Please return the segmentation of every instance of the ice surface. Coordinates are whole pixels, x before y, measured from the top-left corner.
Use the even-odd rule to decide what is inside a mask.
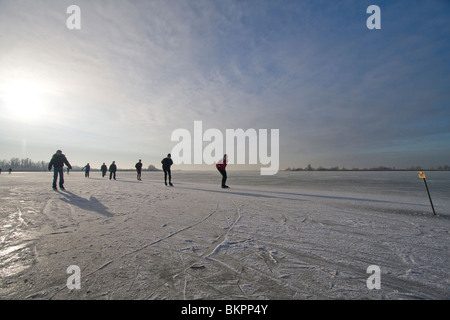
[[[268,179],[266,183],[233,183],[233,172],[229,173],[229,190],[220,189],[220,176],[211,179],[195,173],[173,173],[175,188],[164,187],[161,173],[143,172],[143,181],[136,181],[134,172],[119,172],[117,182],[101,177],[100,173],[92,172],[89,180],[77,171],[65,176],[67,191],[53,191],[51,187],[52,173],[17,173],[0,175],[0,299],[446,299],[450,298],[449,255],[450,203],[442,191],[436,192],[435,205],[438,216],[433,216],[424,189],[409,190],[407,184],[393,183],[391,192],[353,177],[348,185],[327,184],[319,174],[314,185],[306,183],[302,185],[286,183],[286,187],[274,186]],[[369,265],[378,265],[381,270],[381,289],[369,290],[366,284]],[[66,286],[69,275],[66,271],[70,265],[79,265],[81,272],[81,289],[70,289]],[[286,172],[279,179],[289,180]],[[314,176],[309,173],[308,181],[314,181]]]

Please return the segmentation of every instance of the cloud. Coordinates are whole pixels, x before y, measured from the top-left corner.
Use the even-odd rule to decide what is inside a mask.
[[[7,49],[0,53],[0,87],[14,78],[39,82],[48,89],[47,104],[50,115],[41,123],[28,124],[36,134],[27,134],[29,145],[38,144],[55,129],[61,134],[52,138],[55,144],[65,141],[78,150],[98,145],[98,155],[115,150],[128,154],[144,152],[151,158],[171,147],[170,134],[177,128],[191,129],[195,120],[202,120],[206,128],[279,128],[281,147],[290,164],[293,159],[304,164],[304,159],[314,159],[335,165],[334,159],[351,160],[356,155],[370,154],[366,161],[382,150],[395,151],[401,140],[402,152],[414,152],[417,139],[440,139],[448,133],[450,72],[448,36],[450,32],[446,17],[449,10],[443,2],[410,6],[408,2],[379,2],[382,12],[382,30],[370,31],[365,27],[366,9],[370,1],[276,1],[258,2],[224,1],[111,1],[78,1],[81,11],[81,30],[71,31],[65,25],[69,1],[1,2],[0,29],[9,31],[0,38],[0,46]],[[1,118],[3,133],[16,132],[14,120]]]

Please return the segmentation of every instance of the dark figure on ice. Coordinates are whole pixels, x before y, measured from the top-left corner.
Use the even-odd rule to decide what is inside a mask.
[[[139,180],[140,182],[141,178],[141,174],[142,166],[143,165],[141,161],[141,160],[140,158],[138,164],[137,162],[135,166],[137,173],[137,180]]]
[[[85,177],[89,178],[90,166],[88,162],[86,166],[81,169],[84,170],[85,170]]]
[[[169,178],[169,185],[172,186],[174,185],[171,182],[171,166],[173,163],[172,159],[171,158],[171,154],[169,153],[166,158],[165,158],[161,161],[164,174],[165,185],[167,186],[167,175]]]
[[[115,161],[113,161],[109,168],[110,175],[109,179],[111,180],[113,177],[115,181],[116,179],[116,175],[117,167],[115,163]]]
[[[230,188],[226,185],[227,175],[226,171],[227,161],[227,155],[225,154],[223,158],[219,160],[216,164],[216,167],[221,174],[222,176],[222,183],[221,187],[224,188]]]
[[[49,172],[53,166],[54,170],[53,182],[52,186],[55,191],[57,189],[56,185],[59,174],[59,187],[64,190],[64,184],[63,171],[64,163],[70,169],[72,169],[72,167],[68,161],[66,157],[62,152],[61,150],[57,150],[57,152],[53,155],[51,160],[48,166]]]
[[[103,178],[106,174],[108,169],[107,168],[106,164],[104,162],[103,165],[101,167],[102,176]]]

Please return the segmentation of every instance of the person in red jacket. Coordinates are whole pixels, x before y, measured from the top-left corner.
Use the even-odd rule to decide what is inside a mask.
[[[216,163],[216,167],[221,174],[222,176],[222,188],[230,188],[224,183],[226,183],[227,177],[226,169],[227,163],[227,155],[225,154],[222,159],[221,159]]]

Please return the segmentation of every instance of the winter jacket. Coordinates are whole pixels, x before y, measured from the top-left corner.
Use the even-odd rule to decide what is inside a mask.
[[[139,162],[137,163],[136,163],[135,167],[139,172],[142,168],[142,165],[144,165],[140,162]]]
[[[219,160],[216,164],[216,168],[222,171],[225,171],[225,169],[227,165],[226,159],[223,158]]]
[[[69,169],[72,169],[72,167],[66,158],[67,157],[63,154],[59,154],[55,153],[52,157],[52,158],[48,166],[49,171],[53,168],[51,167],[59,168],[63,168],[64,164],[66,164]]]
[[[173,163],[172,159],[167,157],[165,158],[161,161],[163,169],[166,170],[170,169],[170,168]]]

